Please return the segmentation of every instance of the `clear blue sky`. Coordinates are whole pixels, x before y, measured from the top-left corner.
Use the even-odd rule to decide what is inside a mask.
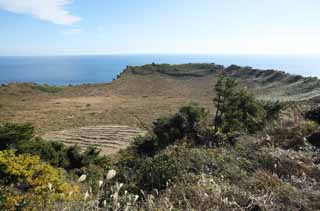
[[[0,55],[41,55],[72,54],[115,54],[146,53],[163,54],[167,53],[200,54],[320,54],[320,0],[314,0],[72,0],[0,0]]]

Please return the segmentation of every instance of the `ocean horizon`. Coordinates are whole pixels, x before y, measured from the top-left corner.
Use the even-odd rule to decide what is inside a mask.
[[[294,55],[181,55],[183,54],[171,55],[132,54],[130,55],[80,55],[58,56],[0,56],[0,83],[27,82],[32,82],[42,84],[57,85],[107,83],[112,81],[120,73],[125,69],[127,65],[132,66],[154,63],[162,64],[163,63],[172,64],[195,63],[213,63],[227,66],[234,64],[241,66],[249,66],[255,68],[264,70],[269,69],[284,71],[291,74],[314,77],[320,77],[320,56]]]

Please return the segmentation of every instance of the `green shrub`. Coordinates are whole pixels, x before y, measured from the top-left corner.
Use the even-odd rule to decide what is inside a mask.
[[[81,149],[79,146],[75,145],[70,147],[66,149],[66,156],[68,160],[68,164],[67,169],[79,169],[91,165],[89,164],[102,165],[106,160],[106,158],[104,157],[99,156],[100,150],[95,147],[89,147],[82,153],[81,154]]]
[[[37,89],[43,92],[52,93],[57,93],[63,91],[63,87],[57,86],[50,86],[47,84],[43,84],[45,85],[37,85]]]
[[[208,149],[203,148],[199,148],[193,147],[191,148],[184,145],[178,145],[173,148],[173,150],[168,155],[178,163],[179,175],[185,173],[201,174],[202,173],[212,174],[216,169],[217,171],[217,166],[213,155],[208,150]]]
[[[207,115],[207,111],[205,109],[193,104],[180,108],[178,112],[172,116],[158,119],[153,123],[153,130],[154,136],[147,138],[140,138],[136,140],[134,144],[139,154],[151,155],[160,150],[163,149],[179,140],[180,140],[186,137],[190,139],[196,139],[199,131],[199,127],[198,127],[202,120],[204,120]]]
[[[35,155],[37,155],[43,160],[49,163],[54,166],[60,167],[64,167],[63,168],[67,166],[69,162],[66,156],[66,148],[64,144],[63,143],[55,142],[51,142],[45,141],[39,138],[38,138],[28,141],[22,143],[17,146],[18,153],[22,154],[23,153],[27,153]]]
[[[174,115],[173,117],[169,118],[163,118],[156,120],[153,124],[153,131],[156,137],[157,138],[153,140],[156,140],[159,148],[163,148],[173,143],[177,140],[183,138],[184,134],[184,129],[186,125],[185,126],[184,118],[180,115]]]
[[[140,155],[145,155],[150,156],[157,152],[157,146],[154,144],[158,141],[154,140],[157,137],[139,137],[137,138],[136,138],[132,145],[135,151],[136,152]]]
[[[91,165],[103,165],[107,159],[103,156],[99,156],[100,150],[94,147],[89,147],[83,153],[79,146],[74,146],[66,147],[63,143],[57,142],[52,142],[46,141],[40,138],[34,138],[33,136],[34,128],[29,124],[16,124],[8,123],[0,126],[0,150],[5,150],[9,148],[16,150],[18,154],[26,154],[38,155],[42,160],[47,162],[54,166],[68,169],[72,169],[85,167]]]
[[[271,101],[266,101],[262,102],[262,103],[264,110],[265,108],[266,114],[265,121],[270,121],[279,119],[280,112],[286,107],[286,104],[278,101],[273,102]]]
[[[29,141],[33,136],[34,129],[32,125],[28,124],[19,124],[7,123],[3,125],[0,125],[0,150],[4,150],[10,148],[16,148],[16,146],[25,141]]]
[[[241,67],[237,65],[231,64],[233,65],[231,65],[226,68],[226,72],[231,71],[237,70],[241,69]]]
[[[163,189],[167,187],[168,183],[174,179],[178,172],[178,163],[173,159],[167,155],[163,154],[153,157],[149,158],[151,157],[145,159],[138,170],[138,172],[140,175],[139,185],[142,189],[150,191],[151,190],[155,189],[159,190]]]

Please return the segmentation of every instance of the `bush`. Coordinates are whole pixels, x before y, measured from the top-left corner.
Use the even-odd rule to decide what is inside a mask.
[[[63,167],[64,169],[67,165],[68,167],[69,162],[68,158],[66,156],[66,148],[64,144],[63,143],[55,142],[48,142],[38,138],[36,138],[36,139],[24,142],[23,142],[17,146],[17,152],[21,154],[24,153],[28,153],[33,155],[37,155],[43,160],[54,166],[59,167]]]
[[[24,154],[16,155],[14,151],[10,150],[8,151],[0,151],[0,172],[2,181],[6,183],[21,183],[20,186],[28,189],[33,189],[37,191],[48,190],[48,183],[51,183],[57,192],[64,192],[67,184],[63,183],[64,179],[63,172],[60,170],[56,169],[40,160],[39,156],[35,156]]]
[[[318,108],[314,108],[308,111],[304,114],[305,118],[316,122],[319,124],[320,124],[320,107],[316,107]]]
[[[270,133],[271,137],[271,141],[275,146],[279,146],[284,149],[290,149],[299,150],[305,147],[307,143],[305,137],[306,137],[313,133],[317,128],[317,124],[314,122],[310,121],[306,121],[293,128],[277,128],[273,129]]]
[[[7,123],[3,125],[0,125],[0,150],[4,150],[10,148],[14,148],[18,145],[24,141],[26,141],[30,140],[33,136],[34,128],[29,124],[19,124]]]
[[[255,176],[255,180],[256,180],[254,185],[256,189],[260,189],[268,192],[275,192],[279,194],[288,196],[289,195],[295,192],[295,189],[289,183],[285,183],[275,174],[271,172],[267,171],[260,170],[256,172]]]
[[[138,171],[141,176],[140,177],[139,185],[142,189],[150,191],[151,190],[155,189],[160,190],[166,188],[169,182],[173,180],[177,174],[178,171],[177,162],[173,159],[167,155],[163,154],[164,155],[158,155],[153,158],[149,158],[145,159]]]
[[[192,139],[196,139],[198,135],[199,129],[198,127],[202,120],[204,120],[207,115],[207,111],[205,109],[193,104],[180,108],[176,114],[170,117],[161,118],[156,120],[153,124],[153,130],[154,136],[147,138],[140,138],[136,140],[134,144],[136,148],[138,153],[142,154],[151,155],[160,150],[163,149],[179,140],[180,140],[186,137],[190,140]]]
[[[28,205],[28,203],[42,203],[49,200],[64,200],[71,196],[69,192],[77,193],[79,189],[78,186],[67,183],[63,171],[55,168],[44,162],[37,156],[34,156],[26,154],[21,154],[17,155],[13,150],[7,150],[3,151],[0,151],[0,174],[1,182],[8,187],[9,184],[17,190],[12,192],[11,191],[4,193],[5,197],[2,208],[6,210],[17,210],[17,205],[22,204]],[[25,209],[27,210],[31,210],[31,206]],[[21,194],[18,194],[20,190]]]
[[[50,86],[47,84],[43,84],[45,85],[37,85],[37,89],[43,92],[50,93],[57,93],[63,91],[64,88],[59,86]]]
[[[140,155],[145,155],[149,156],[154,155],[157,151],[158,150],[156,145],[154,144],[158,141],[154,140],[157,138],[155,137],[137,137],[133,143],[132,145],[135,152],[139,154]]]
[[[100,150],[95,147],[89,147],[82,153],[81,154],[81,149],[80,147],[75,145],[70,147],[66,149],[66,156],[69,162],[68,163],[67,169],[79,169],[90,165],[91,164],[97,165],[101,165],[106,161],[106,157],[103,157],[99,156]]]
[[[175,160],[178,163],[179,175],[185,173],[202,174],[200,173],[212,174],[216,169],[217,171],[217,167],[213,154],[207,149],[203,148],[199,148],[193,147],[191,148],[184,145],[178,145],[173,148],[173,150],[167,155],[170,157]]]
[[[270,121],[279,119],[280,112],[286,107],[286,104],[278,101],[273,102],[271,101],[265,101],[267,102],[262,102],[262,104],[266,112],[266,116],[265,121]]]
[[[91,165],[103,165],[107,159],[104,157],[99,155],[100,151],[95,147],[91,147],[87,148],[84,152],[81,152],[81,148],[77,146],[73,146],[67,147],[62,143],[58,142],[52,142],[46,141],[40,138],[33,138],[33,131],[34,133],[33,127],[29,124],[14,124],[8,123],[0,126],[0,150],[12,149],[16,150],[16,154],[26,154],[37,155],[43,160],[54,166],[63,168],[68,169],[72,169],[85,167]]]

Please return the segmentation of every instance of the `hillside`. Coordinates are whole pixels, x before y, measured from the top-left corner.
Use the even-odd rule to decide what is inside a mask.
[[[197,79],[206,80],[210,77],[216,81],[210,109],[215,106],[210,113],[207,109],[194,104],[183,106],[172,113],[153,120],[153,124],[147,125],[136,116],[136,120],[144,129],[123,125],[109,124],[70,128],[48,132],[40,138],[36,137],[31,124],[0,124],[0,210],[89,210],[126,210],[131,211],[146,210],[182,210],[198,211],[196,210],[283,211],[288,210],[311,211],[320,209],[319,199],[320,195],[320,142],[320,106],[310,107],[311,101],[292,102],[262,101],[249,92],[248,85],[254,86],[255,90],[262,90],[261,85],[248,83],[252,78],[243,78],[236,80],[230,77],[218,77],[218,71],[210,74],[200,71],[184,73],[174,76],[159,72],[132,72],[132,67],[126,70],[117,81],[113,82],[110,86],[125,81],[136,82],[129,88],[140,89],[138,81],[142,83],[147,73],[149,89],[144,90],[145,98],[156,99],[156,90],[150,87],[157,85],[162,95],[167,91],[159,83],[168,87],[168,82],[183,85],[188,84],[189,90],[173,89],[170,96],[187,93],[195,99],[205,99],[193,94],[199,91],[189,84],[196,81],[199,88],[205,86]],[[60,87],[41,87],[41,90],[60,90],[53,95],[59,99],[71,91]],[[127,88],[115,90],[119,96],[130,96]],[[33,85],[34,91],[41,95],[38,85]],[[159,116],[167,107],[158,107]],[[160,106],[164,103],[157,101]],[[247,80],[247,87],[243,84]],[[215,115],[211,114],[216,109]],[[149,111],[145,110],[140,115]]]
[[[76,86],[55,87],[28,83],[24,84],[9,84],[0,86],[0,110],[1,122],[22,122],[34,124],[37,135],[53,138],[55,141],[57,136],[49,136],[56,131],[67,131],[82,127],[103,126],[123,125],[134,129],[150,127],[154,119],[174,113],[178,108],[191,102],[195,102],[209,110],[212,115],[214,111],[212,100],[215,95],[214,88],[218,75],[223,74],[237,79],[260,99],[268,100],[295,101],[319,101],[320,91],[320,80],[313,78],[307,78],[296,76],[273,70],[261,70],[233,65],[226,68],[220,65],[208,64],[159,65],[155,64],[126,68],[113,82],[106,84],[87,84]],[[113,131],[118,134],[122,131]],[[76,140],[82,137],[75,137]],[[102,139],[101,142],[108,140]],[[90,142],[90,138],[86,140]]]
[[[213,64],[162,65],[151,64],[140,67],[127,67],[113,83],[61,87],[33,84],[14,84],[2,85],[0,89],[0,143],[0,210],[89,210],[126,210],[130,211],[147,210],[186,210],[195,211],[200,210],[279,211],[293,210],[306,211],[320,210],[320,142],[319,80],[315,78],[304,78],[273,70],[262,71],[246,67],[231,66],[226,68]]]
[[[188,64],[184,65],[147,65],[140,67],[130,67],[123,71],[129,74],[142,75],[146,76],[147,75],[158,74],[172,77],[178,79],[182,79],[186,80],[194,78],[215,76],[222,74],[240,80],[258,96],[262,98],[265,97],[274,100],[291,101],[289,100],[297,101],[308,100],[312,99],[317,100],[317,98],[320,94],[320,80],[315,77],[304,77],[297,75],[292,75],[282,71],[272,70],[261,70],[250,67],[241,67],[236,65],[232,65],[228,67],[225,67],[221,65],[211,64]]]

